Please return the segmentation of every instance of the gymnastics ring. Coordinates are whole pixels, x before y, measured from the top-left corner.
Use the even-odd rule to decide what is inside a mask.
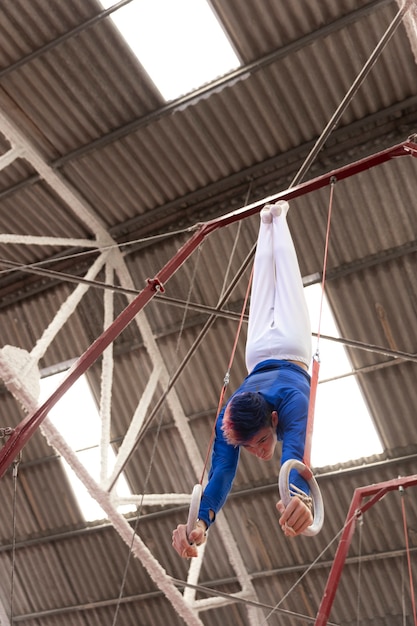
[[[202,484],[198,483],[194,485],[191,497],[191,501],[188,516],[187,524],[186,528],[187,538],[195,527],[198,517],[200,505],[202,494]]]
[[[305,464],[300,461],[293,459],[288,459],[282,466],[279,475],[279,492],[283,503],[286,507],[291,499],[289,487],[289,474],[292,469],[297,470],[307,481],[309,485],[313,501],[314,511],[314,516],[313,523],[300,534],[308,536],[313,536],[319,533],[323,525],[324,519],[324,508],[321,493],[316,480],[311,471]]]

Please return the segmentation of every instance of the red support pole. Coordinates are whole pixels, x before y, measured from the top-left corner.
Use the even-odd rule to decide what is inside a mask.
[[[164,284],[181,266],[208,234],[222,227],[238,221],[259,212],[265,204],[282,200],[290,200],[329,185],[333,179],[340,180],[344,179],[400,156],[417,156],[417,144],[410,140],[338,169],[247,206],[221,217],[198,225],[198,229],[190,239],[159,272],[154,279],[149,279],[147,285],[112,323],[80,357],[70,369],[66,377],[50,397],[33,413],[24,418],[14,431],[0,451],[0,478],[3,477],[8,468],[45,418],[50,410],[72,385],[99,357],[110,344],[128,325],[142,308],[152,299],[159,289],[163,290]]]
[[[340,579],[355,528],[357,519],[383,497],[389,491],[397,490],[401,487],[405,488],[417,485],[417,475],[413,475],[405,478],[400,478],[356,489],[352,498],[351,504],[348,512],[342,534],[329,575],[318,612],[316,617],[315,626],[326,626]],[[363,498],[371,498],[362,505]]]

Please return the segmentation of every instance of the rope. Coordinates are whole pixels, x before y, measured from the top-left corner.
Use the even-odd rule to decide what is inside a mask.
[[[313,357],[312,369],[312,373],[307,421],[305,442],[303,462],[307,467],[311,467],[311,454],[316,396],[319,377],[320,362],[319,349],[319,345],[321,333],[321,327],[326,276],[331,220],[333,204],[334,190],[336,178],[332,177],[330,181],[330,192],[325,242],[321,288],[321,296],[320,301],[316,351]]]
[[[333,204],[334,189],[336,182],[336,178],[332,176],[330,183],[330,193],[328,211],[328,216],[326,232],[325,245],[324,257],[323,262],[323,268],[321,286],[321,297],[320,302],[319,317],[317,337],[317,353],[318,351],[318,346],[320,338],[323,304],[325,292],[325,284],[327,267],[328,253],[330,234],[330,228]]]
[[[206,454],[201,477],[199,482],[202,484],[207,467],[211,450],[215,436],[215,430],[218,417],[222,407],[225,395],[230,378],[230,373],[234,359],[242,326],[247,303],[249,297],[253,274],[253,266],[251,272],[242,308],[237,331],[228,366],[224,379],[223,386],[220,395],[215,419],[213,423],[211,434]]]
[[[223,386],[220,395],[217,409],[215,419],[213,423],[209,443],[207,449],[202,472],[199,483],[202,485],[209,460],[210,452],[212,448],[215,436],[215,431],[217,420],[223,404],[226,392],[230,379],[230,373],[233,363],[243,322],[244,317],[253,277],[253,265],[251,272],[239,320],[238,328],[235,336],[234,343],[229,361],[228,367],[224,377]],[[241,230],[242,222],[239,222],[238,231],[234,241],[234,245],[231,253],[229,257],[229,261],[222,287],[220,300],[224,298],[226,291],[226,280],[231,268],[232,259],[237,248],[237,244]],[[252,181],[250,181],[245,198],[245,205],[248,204],[252,187]]]
[[[405,501],[404,495],[405,493],[404,487],[400,486],[399,489],[401,496],[401,502],[403,521],[404,532],[405,538],[407,558],[409,578],[411,599],[413,615],[414,622],[414,626],[417,626],[416,604],[414,591],[412,570],[411,563],[409,543],[408,534],[408,530],[406,514]]]

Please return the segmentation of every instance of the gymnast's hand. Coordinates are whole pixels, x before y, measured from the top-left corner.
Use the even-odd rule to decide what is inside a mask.
[[[172,534],[172,546],[182,558],[188,558],[197,557],[198,553],[197,547],[206,542],[206,525],[202,520],[198,520],[196,525],[187,538],[186,524],[179,524]]]
[[[313,523],[313,517],[310,507],[301,500],[298,496],[293,496],[286,508],[281,500],[276,505],[276,507],[281,516],[279,520],[279,523],[284,533],[288,537],[293,537],[302,533],[305,529]]]

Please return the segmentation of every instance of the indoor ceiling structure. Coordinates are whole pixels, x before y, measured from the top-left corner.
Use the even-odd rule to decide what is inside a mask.
[[[209,0],[239,60],[240,67],[173,100],[165,100],[111,18],[134,0],[125,0],[105,9],[97,0],[2,0],[0,26],[0,348],[1,402],[0,623],[5,626],[182,626],[331,624],[341,626],[400,626],[416,624],[413,583],[417,578],[417,508],[415,478],[417,458],[417,296],[416,287],[417,231],[417,0]],[[200,478],[247,288],[260,211],[267,198],[289,198],[289,221],[305,285],[321,282],[330,190],[334,191],[325,288],[340,336],[326,339],[342,344],[382,445],[382,453],[312,468],[324,500],[325,518],[320,534],[287,540],[279,529],[276,508],[279,453],[267,464],[243,452],[233,490],[197,559],[183,561],[171,547],[172,530],[187,519],[191,491]],[[99,438],[87,445],[101,451],[97,478],[91,478],[69,438],[59,433],[47,414],[85,373],[103,424]],[[68,462],[104,511],[101,519],[87,522],[62,462]],[[327,617],[323,617],[323,597],[344,528],[349,528],[349,545]],[[341,394],[332,401],[333,437],[342,440],[352,426],[342,414],[351,397]],[[230,390],[235,389],[246,374],[244,356],[247,310],[230,373]],[[39,399],[40,380],[63,372],[63,381],[42,405]],[[81,421],[66,420],[70,431],[89,431],[91,414],[81,411]],[[363,506],[347,517],[356,490],[364,489]],[[132,495],[117,496],[115,486],[122,473]],[[171,52],[160,36],[160,57],[168,58]],[[126,514],[117,507],[127,501],[135,506]],[[367,436],[356,424],[355,438]]]

